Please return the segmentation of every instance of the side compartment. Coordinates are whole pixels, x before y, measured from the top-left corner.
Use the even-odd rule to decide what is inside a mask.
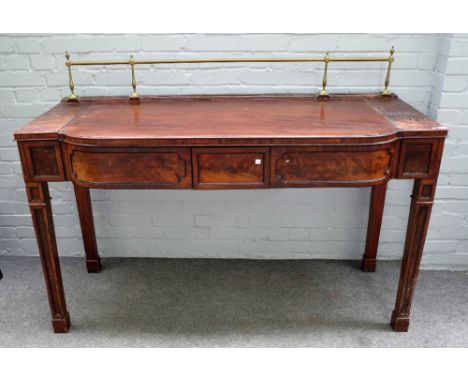
[[[62,156],[61,148],[59,142],[54,140],[45,140],[41,141],[18,141],[18,145],[23,171],[24,179],[27,181],[64,181],[66,178]]]
[[[443,149],[443,145],[444,139],[431,139],[407,138],[402,140],[397,177],[403,179],[412,179],[429,178],[433,177],[438,166],[437,160],[439,151]]]

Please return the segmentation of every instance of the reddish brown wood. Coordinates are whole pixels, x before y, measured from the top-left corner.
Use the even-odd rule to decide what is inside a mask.
[[[399,137],[411,137],[422,136],[426,137],[434,135],[435,136],[445,136],[446,128],[442,127],[439,123],[426,116],[408,104],[401,100],[397,96],[387,97],[375,97],[367,97],[364,99],[378,111],[387,117],[399,130]],[[415,133],[417,132],[424,132],[420,135]],[[429,133],[433,130],[434,134]]]
[[[376,259],[379,240],[385,202],[385,198],[387,187],[387,182],[380,185],[372,187],[367,234],[365,252],[362,259],[361,268],[364,272],[375,272],[376,266]]]
[[[398,178],[405,178],[409,179],[433,177],[436,170],[435,164],[440,141],[440,139],[408,139],[402,141],[401,148],[401,159],[398,170]]]
[[[193,180],[194,188],[205,189],[244,188],[263,188],[268,187],[269,181],[269,150],[266,148],[241,148],[195,148],[192,150],[193,156],[194,182]]]
[[[26,189],[34,227],[35,231],[46,284],[52,317],[52,325],[55,333],[64,333],[68,332],[70,325],[70,318],[66,306],[60,267],[56,243],[49,193],[47,183],[41,182],[26,182]]]
[[[433,177],[426,179],[418,179],[414,181],[413,192],[411,196],[411,203],[406,237],[397,296],[395,306],[391,319],[391,325],[394,331],[408,331],[409,325],[409,316],[419,270],[419,265],[422,257],[425,240],[429,225],[430,217],[434,200],[436,186],[443,150],[443,141],[439,140],[434,150],[433,163],[431,164]]]
[[[336,185],[369,185],[381,183],[389,178],[392,153],[391,146],[387,144],[381,146],[373,145],[347,148],[330,146],[300,147],[276,147],[272,149],[271,184],[277,187],[303,187],[327,184],[331,186]]]
[[[81,103],[67,102],[64,100],[50,110],[35,119],[31,122],[16,131],[14,135],[17,140],[57,140],[59,131],[69,122],[86,109],[91,104],[88,102],[79,102]]]
[[[92,207],[89,189],[75,184],[74,185],[75,194],[80,223],[86,258],[86,265],[88,273],[95,273],[101,271],[101,261],[98,254],[92,209]]]
[[[123,148],[107,147],[89,147],[66,144],[64,148],[71,180],[75,183],[85,187],[100,188],[191,188],[192,184],[190,148],[164,148],[132,147]]]
[[[416,180],[414,184],[409,216],[405,245],[401,269],[400,278],[395,308],[392,314],[391,324],[394,331],[408,331],[410,310],[419,271],[419,266],[422,256],[424,243],[428,228],[433,202],[433,197],[436,181],[432,179],[426,180]]]
[[[23,159],[23,169],[24,179],[28,181],[65,181],[65,175],[61,151],[59,141],[36,141],[18,142],[19,149]]]
[[[177,146],[210,145],[296,145],[331,143],[376,143],[395,140],[400,137],[446,137],[446,129],[422,114],[396,97],[382,97],[374,95],[347,95],[335,95],[324,101],[312,96],[297,95],[243,96],[182,96],[146,97],[135,103],[123,97],[82,98],[79,103],[61,102],[56,108],[15,132],[15,138],[20,140],[54,138],[58,137],[69,142],[112,145],[173,145]]]
[[[54,330],[63,332],[68,330],[69,318],[66,310],[47,187],[42,181],[59,181],[70,180],[74,183],[88,263],[88,270],[98,270],[98,256],[88,188],[232,188],[287,187],[373,187],[366,248],[363,260],[363,270],[374,271],[387,182],[392,178],[420,179],[415,184],[397,300],[392,319],[393,330],[406,330],[409,322],[409,313],[431,209],[446,129],[397,98],[366,95],[338,95],[322,100],[309,96],[274,96],[218,96],[146,97],[138,102],[132,102],[125,98],[85,98],[76,103],[63,102],[15,133],[18,145],[52,310]]]

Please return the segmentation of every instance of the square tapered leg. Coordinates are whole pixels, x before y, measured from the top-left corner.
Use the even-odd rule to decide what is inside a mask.
[[[376,268],[376,259],[380,233],[385,203],[385,198],[387,187],[387,183],[386,183],[372,187],[371,196],[371,200],[369,212],[368,228],[367,232],[365,252],[362,259],[361,266],[362,271],[367,272],[375,272]]]
[[[96,273],[101,271],[101,260],[98,253],[94,224],[90,194],[89,188],[74,185],[76,199],[80,222],[86,258],[86,265],[88,273]]]
[[[55,233],[48,187],[47,182],[27,182],[26,187],[31,214],[39,250],[49,301],[50,308],[52,316],[52,325],[55,333],[67,333],[70,327],[70,317],[66,307],[60,264],[58,256]]]

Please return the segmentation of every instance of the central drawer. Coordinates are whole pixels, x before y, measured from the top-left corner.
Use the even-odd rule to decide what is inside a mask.
[[[243,188],[263,188],[268,187],[269,181],[269,148],[251,148],[247,147],[235,148],[232,147],[228,148],[196,148],[192,149],[193,174],[193,188],[204,189]]]

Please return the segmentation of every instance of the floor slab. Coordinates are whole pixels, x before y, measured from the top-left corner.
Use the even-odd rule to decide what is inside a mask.
[[[379,261],[376,273],[364,273],[359,270],[359,262],[318,260],[235,260],[199,259],[103,258],[103,272],[96,274],[86,274],[84,258],[61,258],[66,298],[72,322],[69,334],[52,334],[50,316],[39,257],[2,257],[0,264],[4,277],[0,282],[0,347],[468,347],[468,273],[451,271],[421,271],[413,306],[409,333],[393,333],[388,323],[395,300],[400,262]]]

